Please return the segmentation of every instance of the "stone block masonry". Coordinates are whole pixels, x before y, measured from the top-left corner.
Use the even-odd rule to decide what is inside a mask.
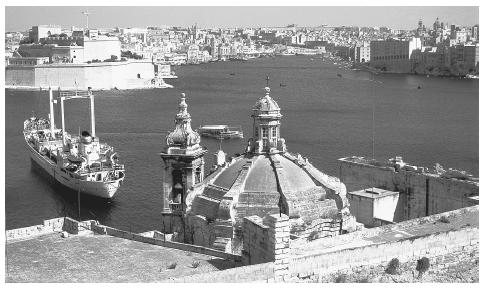
[[[290,236],[289,217],[283,214],[273,214],[267,216],[263,219],[257,216],[253,216],[244,218],[243,227],[243,244],[242,259],[244,264],[249,265],[269,262],[273,262],[274,274],[275,281],[279,282],[288,278],[288,272],[289,249]]]
[[[12,241],[24,239],[33,238],[41,235],[65,231],[71,234],[80,234],[90,233],[92,224],[97,221],[89,221],[79,222],[75,220],[68,217],[62,217],[46,220],[44,220],[42,225],[38,225],[27,227],[9,230],[6,231],[6,238],[7,242]]]
[[[373,165],[366,162],[358,162],[349,158],[339,159],[341,181],[346,185],[348,191],[362,190],[367,188],[374,187],[400,192],[398,203],[394,215],[394,222],[400,222],[406,220],[423,217],[475,205],[475,201],[469,197],[471,197],[479,194],[479,186],[478,182],[451,178],[444,178],[438,175],[426,173],[407,171],[403,169],[396,171],[395,168],[388,165]]]

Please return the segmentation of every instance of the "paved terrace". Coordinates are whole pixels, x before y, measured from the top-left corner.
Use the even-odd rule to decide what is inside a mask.
[[[405,221],[397,224],[368,229],[362,231],[334,237],[330,238],[322,238],[310,242],[306,240],[299,239],[291,243],[290,251],[293,257],[306,255],[308,252],[313,255],[320,253],[326,253],[349,248],[353,248],[376,244],[387,243],[407,239],[419,237],[440,232],[444,232],[461,229],[467,227],[479,228],[479,206],[474,206],[466,208],[426,217],[419,219]]]
[[[13,241],[6,244],[6,277],[5,282],[157,282],[174,277],[181,277],[199,273],[203,273],[235,267],[234,262],[210,256],[163,247],[104,235],[70,235],[66,238],[62,238],[60,233],[52,233],[25,240]],[[167,269],[168,263],[177,262],[176,269]],[[192,265],[192,261],[199,261],[199,266],[194,269]]]

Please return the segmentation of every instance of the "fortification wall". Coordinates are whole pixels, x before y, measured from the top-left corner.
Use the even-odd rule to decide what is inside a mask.
[[[89,87],[95,89],[111,89],[116,88],[120,89],[141,88],[148,86],[152,78],[154,78],[154,67],[152,63],[142,61],[136,62],[112,62],[85,64],[68,64],[48,65],[28,66],[22,67],[18,66],[6,67],[6,85],[11,86],[45,87],[54,86],[59,86],[62,88],[70,88],[86,89]]]
[[[246,222],[244,226],[244,251],[243,260],[246,265],[249,251],[252,257],[250,262],[264,262],[271,259],[275,261],[232,269],[214,273],[196,275],[167,281],[180,282],[242,282],[265,282],[282,281],[298,282],[307,279],[316,280],[324,280],[325,276],[338,272],[346,272],[380,265],[386,267],[389,261],[394,258],[398,258],[402,262],[415,262],[423,257],[429,258],[431,267],[444,267],[459,260],[456,256],[477,258],[479,249],[479,227],[461,225],[458,229],[452,229],[429,234],[424,234],[388,241],[324,252],[308,250],[304,255],[294,256],[289,253],[293,244],[288,247],[284,247],[291,241],[283,242],[283,219],[281,224],[277,225],[276,215],[272,215],[274,221],[268,223],[257,217],[245,218]],[[357,240],[363,237],[374,236],[391,230],[396,231],[401,226],[415,226],[419,224],[433,222],[444,216],[453,216],[456,224],[458,218],[467,214],[473,214],[479,211],[479,206],[475,206],[424,218],[412,220],[405,222],[348,234],[326,239],[327,247],[351,240]],[[274,244],[277,249],[272,252],[269,248]]]
[[[63,230],[64,218],[53,218],[55,219],[44,220],[43,225],[37,225],[21,228],[9,230],[6,231],[6,238],[7,242],[20,239],[30,238],[41,235],[55,232],[59,232]]]
[[[381,167],[364,164],[345,161],[340,161],[340,174],[341,180],[347,187],[348,191],[352,191],[361,190],[370,187],[376,187],[388,190],[401,192],[399,198],[394,219],[395,222],[427,216],[474,205],[474,201],[467,197],[478,194],[479,185],[473,182],[455,179],[442,178],[436,175],[426,174],[402,170],[397,173],[394,168],[386,167]]]
[[[60,232],[65,231],[72,234],[87,233],[91,231],[91,226],[98,222],[90,220],[81,222],[77,221],[68,217],[62,217],[46,220],[44,220],[42,225],[37,225],[21,228],[9,230],[6,231],[6,238],[7,242],[10,241],[25,239],[56,232]]]
[[[58,66],[54,67],[44,66],[39,67],[35,67],[35,79],[34,86],[37,87],[60,86],[61,87],[79,87],[79,89],[86,89],[87,87],[85,75],[85,69],[81,67]],[[100,71],[104,71],[104,68],[99,67]]]
[[[12,86],[29,86],[34,87],[35,85],[35,72],[34,68],[30,67],[7,67],[5,71],[5,85]]]
[[[420,237],[404,239],[399,241],[347,249],[323,254],[302,256],[292,259],[290,263],[289,269],[291,277],[304,278],[312,276],[324,275],[331,272],[343,269],[349,269],[353,267],[365,266],[375,264],[386,264],[393,258],[397,258],[402,262],[418,260],[423,257],[427,257],[431,259],[436,260],[438,256],[443,256],[456,251],[470,251],[478,249],[479,239],[479,232],[478,228],[467,228],[459,230],[443,232]]]

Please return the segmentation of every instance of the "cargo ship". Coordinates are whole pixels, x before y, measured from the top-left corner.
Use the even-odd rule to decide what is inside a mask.
[[[30,155],[32,163],[44,170],[57,182],[68,188],[80,193],[105,199],[111,199],[119,188],[125,176],[124,165],[118,163],[118,159],[112,147],[99,141],[95,130],[94,95],[90,89],[86,91],[59,91],[58,97],[54,100],[52,88],[49,88],[50,113],[48,119],[32,116],[24,122],[24,136]],[[90,99],[91,127],[91,132],[84,131],[78,135],[71,135],[65,131],[64,106],[64,100],[77,99]],[[62,128],[56,128],[54,116],[54,103],[61,102]]]

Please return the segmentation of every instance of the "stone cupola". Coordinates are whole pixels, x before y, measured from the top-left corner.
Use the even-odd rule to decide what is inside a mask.
[[[200,135],[195,131],[191,127],[191,117],[187,110],[186,96],[183,92],[181,95],[181,100],[179,106],[179,110],[175,118],[175,127],[174,131],[168,133],[166,137],[167,153],[190,154],[195,152],[201,149],[200,145]]]
[[[256,102],[253,108],[252,119],[253,117],[253,134],[247,148],[247,152],[258,154],[269,153],[277,153],[286,151],[285,140],[280,137],[280,122],[282,115],[280,112],[280,108],[275,100],[270,95],[270,88],[265,86],[265,95]]]

